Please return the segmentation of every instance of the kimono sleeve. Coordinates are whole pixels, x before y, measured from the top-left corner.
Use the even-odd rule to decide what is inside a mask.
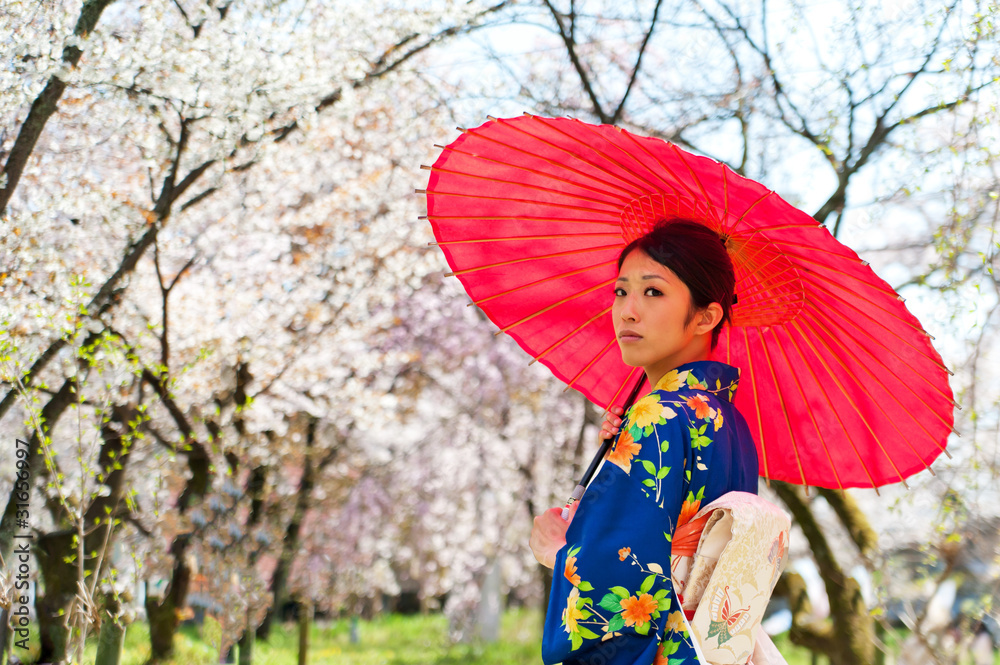
[[[700,498],[700,491],[691,485],[691,470],[696,461],[692,453],[691,413],[669,397],[677,394],[654,392],[635,404],[595,481],[588,488],[567,533],[567,545],[558,553],[543,639],[543,660],[547,663],[652,663],[665,634],[677,636],[677,642],[670,642],[671,657],[684,657],[690,640],[683,630],[683,618],[670,577],[671,538],[686,497]]]

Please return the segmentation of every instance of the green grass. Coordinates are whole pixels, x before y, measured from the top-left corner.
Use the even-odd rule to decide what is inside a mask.
[[[316,622],[310,631],[309,665],[487,665],[540,664],[541,614],[534,611],[510,611],[503,618],[500,642],[492,644],[450,644],[447,633],[447,619],[441,615],[415,616],[387,615],[374,620],[359,622],[359,644],[350,644],[350,620]],[[276,625],[269,640],[255,644],[253,661],[255,665],[296,665],[298,648],[297,626],[293,624]],[[205,665],[218,662],[218,652],[202,640],[197,627],[184,626],[175,639],[175,658],[163,665]],[[138,622],[128,627],[121,665],[143,665],[150,654],[147,624]],[[93,663],[96,655],[96,639],[90,639],[85,650],[84,663]],[[31,663],[37,652],[37,642],[33,640],[31,652],[26,653],[17,648],[15,655]],[[32,625],[32,636],[37,628]]]
[[[371,621],[359,621],[359,643],[350,643],[350,620],[314,623],[310,635],[309,665],[540,665],[541,612],[522,610],[507,612],[503,618],[500,641],[492,644],[450,644],[447,633],[447,619],[441,615],[412,616],[386,615]],[[293,624],[278,624],[267,642],[256,642],[253,661],[255,665],[296,665],[298,646],[297,626]],[[186,626],[177,634],[175,658],[163,665],[206,665],[218,662],[218,651],[203,640],[198,627]],[[146,623],[135,623],[127,630],[125,650],[121,665],[143,665],[149,657],[148,629]],[[811,665],[812,661],[808,651],[790,644],[785,633],[774,638],[775,644],[790,665]],[[15,655],[31,663],[37,652],[37,640],[32,638],[32,649],[28,654],[16,648]],[[96,655],[96,640],[89,640],[83,663],[93,663]],[[827,658],[820,656],[819,665],[827,665]],[[31,637],[36,638],[36,627],[32,626]]]

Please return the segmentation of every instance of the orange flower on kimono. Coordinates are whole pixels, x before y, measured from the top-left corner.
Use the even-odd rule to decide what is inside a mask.
[[[709,418],[712,408],[709,406],[707,397],[703,395],[694,395],[686,400],[687,406],[694,410],[696,419],[704,419]]]
[[[615,446],[609,453],[607,457],[608,461],[618,466],[627,473],[630,473],[632,458],[641,451],[641,445],[635,442],[628,429],[623,429]]]
[[[574,587],[578,586],[581,580],[580,576],[577,574],[576,559],[575,555],[570,557],[567,557],[564,572],[565,577]]]
[[[669,665],[669,660],[665,654],[664,655],[665,642],[661,642],[658,647],[655,657],[653,665]]]
[[[563,613],[562,618],[565,625],[566,632],[572,634],[579,632],[578,621],[583,618],[582,611],[577,608],[577,601],[580,599],[579,590],[574,586],[567,599],[567,606]]]
[[[658,601],[653,598],[650,594],[645,593],[638,597],[632,596],[619,601],[622,608],[621,615],[626,626],[642,625],[650,621],[652,613],[658,609]]]
[[[618,550],[619,560],[624,561],[631,553],[631,547],[625,547]]]
[[[701,501],[693,499],[693,495],[689,492],[689,496],[682,505],[677,524],[678,527],[687,523],[699,512]]]

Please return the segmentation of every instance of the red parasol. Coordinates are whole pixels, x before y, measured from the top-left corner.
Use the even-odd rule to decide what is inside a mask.
[[[686,152],[663,140],[636,136],[617,127],[527,115],[488,122],[464,133],[444,149],[432,168],[427,190],[427,216],[448,262],[476,305],[504,332],[563,381],[603,407],[618,402],[642,371],[622,364],[610,315],[618,254],[625,245],[664,218],[689,218],[713,228],[725,242],[738,276],[732,328],[725,328],[712,358],[741,368],[743,378],[734,402],[745,417],[757,443],[762,477],[827,488],[874,487],[901,481],[928,466],[944,449],[953,425],[953,400],[946,368],[916,318],[903,306],[902,299],[854,253],[811,217],[760,184],[737,175],[719,162]]]

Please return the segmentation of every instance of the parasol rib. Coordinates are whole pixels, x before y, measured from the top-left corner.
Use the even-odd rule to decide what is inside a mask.
[[[464,244],[491,243],[496,242],[548,240],[563,238],[585,238],[608,237],[620,237],[620,233],[579,233],[575,234],[561,234],[530,236],[499,237],[459,240],[439,241],[430,244],[433,246],[446,246]]]
[[[676,156],[677,156],[687,169],[689,174],[698,187],[702,195],[701,199],[706,201],[711,199],[702,182],[688,161],[676,145],[676,144],[671,143],[669,144],[673,149]],[[717,164],[724,170],[725,168],[721,163]]]
[[[797,322],[793,321],[790,326],[794,327],[819,360],[829,376],[840,391],[842,395],[851,406],[862,421],[881,452],[885,457],[901,482],[906,486],[905,479],[893,460],[886,451],[879,437],[870,426],[868,420],[858,407],[842,384],[840,380],[827,363],[825,358],[818,351],[811,340],[801,328]]]
[[[570,301],[611,285],[616,281],[612,279],[571,295],[553,303],[515,322],[500,329],[497,334],[501,332],[507,332],[515,327]]]
[[[621,395],[623,391],[639,368],[634,366],[625,379],[612,398],[610,403],[605,408],[605,415],[615,403],[615,402]]]
[[[572,380],[568,382],[566,388],[562,391],[564,392],[568,391],[578,379],[603,357],[616,342],[613,338],[589,363],[574,376]]]
[[[904,386],[940,420],[945,425],[950,429],[953,429],[953,425],[949,424],[926,400],[916,393],[908,380],[899,382]],[[836,327],[849,337],[852,334],[838,322],[823,312],[816,310],[816,314],[820,314],[823,318],[823,322],[830,326]],[[898,376],[900,370],[891,368],[883,362],[878,355],[868,352],[869,358],[876,362],[888,373],[893,374]],[[914,370],[914,373],[924,379],[929,386],[940,394],[943,399],[949,402],[949,398],[936,386],[925,377],[924,373]],[[869,335],[870,339],[878,344],[882,344],[879,339]],[[892,352],[890,347],[882,345],[883,349]]]
[[[816,259],[793,252],[786,252],[787,255],[816,266],[823,270],[829,271],[835,273],[840,276],[849,278],[876,292],[892,296],[893,299],[899,299],[899,296],[886,284],[882,286],[845,270],[836,267],[829,262],[820,261]],[[849,262],[856,265],[854,261]]]
[[[659,191],[656,185],[643,176],[635,172],[635,170],[622,164],[603,151],[577,137],[570,135],[557,126],[553,125],[548,128],[560,134],[580,146],[604,158],[623,172],[635,178],[645,185],[645,187],[632,183],[641,189],[642,194],[647,194]],[[600,139],[617,148],[621,151],[621,148],[602,135],[578,120],[573,120],[591,134],[595,135]],[[590,163],[590,165],[602,171],[612,174],[612,172],[597,164]],[[581,159],[578,153],[573,155],[577,159]]]
[[[901,439],[906,442],[914,456],[927,468],[930,466],[917,451],[910,442],[910,438],[902,432],[896,423],[894,418],[890,417],[882,406],[880,401],[875,400],[876,405],[899,435]],[[924,431],[928,438],[937,445],[935,438],[917,418],[913,413],[913,409],[909,408],[898,399],[893,392],[882,387],[893,401]],[[830,337],[846,354],[856,360],[858,365],[867,372],[874,383],[881,386],[882,383],[866,365],[850,352],[846,345],[835,337]],[[845,372],[854,373],[844,362],[840,356],[824,337],[816,337],[824,345]],[[944,446],[939,446],[939,452],[944,450]]]
[[[511,294],[534,286],[587,272],[596,268],[607,268],[606,263],[593,264],[584,268],[568,272],[561,273],[542,278],[526,284],[493,294],[479,300],[475,300],[470,304],[480,305],[493,299]]]
[[[608,222],[589,219],[557,218],[551,217],[509,216],[485,215],[481,216],[463,215],[442,215],[432,214],[420,217],[432,222],[444,220],[449,223],[471,221],[479,222],[483,221],[510,222],[549,222],[559,224],[589,224],[607,226],[620,227],[619,221]]]
[[[795,337],[789,334],[789,339],[803,361],[804,365],[818,386],[831,412],[840,426],[844,434],[844,439],[847,440],[858,459],[860,465],[865,474],[869,478],[870,486],[873,488],[878,487],[865,463],[863,457],[851,437],[850,432],[844,423],[840,416],[839,410],[837,410],[824,385],[819,378],[797,342]]]
[[[569,193],[563,190],[514,180],[507,180],[494,176],[476,175],[461,171],[448,169],[441,167],[432,167],[433,172],[443,173],[472,179],[498,183],[531,189],[543,192],[548,192],[570,197],[607,203],[600,199]],[[543,176],[547,179],[560,182],[592,192],[604,194],[608,197],[614,198],[627,203],[630,199],[595,188],[583,185],[570,180],[524,167],[517,167],[507,164],[511,168],[516,168],[525,172]]]
[[[458,271],[454,271],[444,274],[447,276],[455,276],[467,274],[483,270],[530,261],[569,256],[585,253],[619,248],[621,245],[610,245],[608,246],[602,246],[543,255],[524,257],[519,258],[487,265],[479,266]]]
[[[773,364],[763,332],[758,327],[757,331],[771,377],[784,418],[789,435],[789,439],[793,442],[793,450],[795,457],[797,467],[799,471],[801,482],[804,485],[808,484],[805,478],[804,472],[798,449],[794,443],[795,439],[786,405],[775,374]]]
[[[844,486],[830,453],[829,447],[823,434],[822,430],[819,426],[812,409],[805,408],[813,425],[837,484],[838,489],[843,490]],[[808,401],[798,375],[798,372],[792,371],[791,376],[798,391],[801,403],[808,406]],[[771,330],[776,342],[775,346],[780,352],[788,367],[793,368],[792,364],[774,329]],[[797,441],[793,438],[793,444],[797,452],[798,445]],[[807,362],[803,357],[803,363]],[[790,335],[787,336],[791,339]]]
[[[605,189],[588,185],[539,170],[498,159],[485,157],[480,153],[462,150],[451,147],[444,147],[447,150],[493,163],[569,183],[591,191],[603,193],[625,201],[635,199],[635,193],[625,188],[569,166],[564,163],[539,156],[536,152],[532,152],[518,148],[497,139],[479,134],[475,134],[477,139],[491,142],[556,167],[561,170],[568,171],[580,176],[625,193],[625,196],[619,195]]]
[[[733,222],[733,226],[744,221],[751,211],[760,204],[774,194],[774,192],[768,189],[767,192],[753,203]],[[768,232],[775,230],[779,230],[786,227],[778,226],[766,228]],[[756,229],[760,231],[764,229]]]
[[[941,360],[930,355],[925,349],[921,349],[915,346],[909,341],[897,333],[892,330],[878,319],[871,319],[892,335],[904,343],[919,354],[923,356],[936,365],[949,372]],[[827,295],[837,300],[846,306],[854,310],[863,316],[870,316],[855,305],[826,289],[824,285],[811,279],[810,273],[806,273],[804,280]],[[907,323],[912,326],[913,324],[904,320],[893,312],[880,307],[857,292],[852,290],[851,293],[887,314],[893,316],[902,322]],[[914,328],[916,331],[920,328]]]
[[[621,133],[631,140],[633,144],[638,147],[658,164],[660,168],[659,170],[653,169],[653,171],[661,180],[668,189],[677,191],[678,186],[684,189],[688,194],[688,198],[693,201],[699,201],[697,194],[689,185],[680,180],[673,168],[665,163],[659,156],[652,153],[638,138],[627,132]],[[710,213],[716,211],[716,206],[712,203],[711,199],[704,199],[699,202],[704,204]],[[658,175],[662,172],[669,173],[676,179],[674,182],[668,181]]]
[[[760,407],[759,392],[757,389],[756,375],[754,371],[752,355],[749,351],[749,339],[747,329],[743,327],[744,341],[747,351],[747,357],[750,376],[753,387],[754,404],[759,435],[759,442],[763,455],[765,466],[765,475],[769,478],[768,469],[768,461]]]
[[[572,159],[582,161],[579,154],[575,153],[560,145],[547,139],[531,133],[519,127],[515,127],[509,122],[501,120],[498,124],[509,129],[516,131],[556,150],[565,154]],[[627,179],[620,175],[591,162],[584,162],[589,166],[637,190],[631,194],[633,198],[640,196],[646,192],[640,185]],[[576,171],[578,171],[565,162],[559,162],[561,167]],[[604,182],[600,178],[590,175],[589,178]],[[508,145],[506,144],[493,140],[502,145]],[[565,134],[558,130],[554,130],[561,134]],[[580,175],[585,175],[582,171]]]
[[[595,315],[572,331],[555,342],[536,356],[529,364],[532,364],[537,361],[568,340],[596,320],[607,314],[611,311],[610,307]]]
[[[537,206],[551,207],[560,209],[585,211],[597,214],[605,214],[618,218],[618,213],[612,210],[598,210],[590,207],[582,206],[574,206],[547,201],[543,203],[526,199],[520,199],[452,192],[439,191],[435,191],[434,196],[444,196],[491,201],[497,201],[505,203],[522,203]],[[420,193],[426,193],[425,190],[416,190]]]

